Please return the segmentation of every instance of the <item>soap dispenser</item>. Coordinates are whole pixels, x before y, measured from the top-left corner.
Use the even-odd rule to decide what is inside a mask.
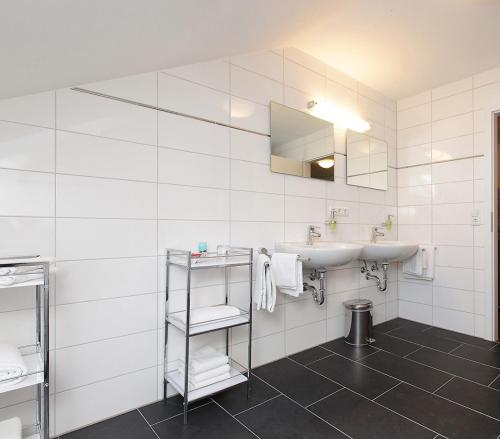
[[[337,224],[337,220],[335,218],[335,210],[336,209],[332,208],[330,210],[329,220],[328,218],[325,222],[325,224],[329,226],[330,230],[334,232],[336,231]]]

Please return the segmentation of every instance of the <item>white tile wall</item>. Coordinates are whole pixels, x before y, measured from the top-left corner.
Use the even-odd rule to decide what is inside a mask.
[[[488,129],[479,110],[500,97],[500,77],[498,69],[474,76],[398,101],[398,164],[409,168],[398,170],[399,210],[399,238],[417,236],[419,241],[436,245],[436,274],[433,282],[406,280],[400,271],[399,280],[399,311],[401,316],[457,331],[479,336],[485,335],[484,320],[484,307],[484,265],[485,255],[483,225],[488,212],[482,212],[482,225],[473,227],[471,217],[474,209],[482,207],[485,197],[483,152],[490,146],[484,144],[482,133]]]
[[[66,89],[0,102],[0,238],[3,250],[56,256],[57,269],[51,314],[54,404],[51,423],[56,435],[162,398],[161,366],[163,361],[164,249],[168,247],[195,249],[202,240],[213,250],[218,243],[272,248],[277,240],[304,239],[308,223],[321,225],[324,239],[345,240],[369,238],[370,227],[397,211],[396,169],[390,168],[388,192],[348,186],[345,182],[344,132],[337,130],[336,182],[326,182],[272,174],[269,166],[269,117],[270,99],[304,110],[309,99],[322,97],[368,118],[376,134],[388,141],[392,167],[396,166],[396,105],[376,92],[295,48],[278,51],[266,51],[81,86],[85,88],[188,115],[181,116]],[[343,300],[364,295],[376,302],[375,321],[397,316],[398,300],[395,266],[388,294],[381,294],[360,278],[359,269],[355,265],[328,272],[328,303],[321,309],[307,295],[296,301],[280,296],[275,314],[256,314],[253,365],[258,365],[343,335]],[[29,335],[32,302],[20,301],[12,294],[0,306],[0,329],[16,324],[19,342]],[[219,270],[193,279],[193,300],[197,303],[213,303],[221,296],[223,277]],[[349,207],[350,216],[340,219],[335,232],[323,226],[328,207]],[[245,363],[247,347],[243,331],[233,332],[232,356]],[[427,207],[431,192],[430,181],[408,174],[407,187],[416,182],[427,189],[407,197],[421,197],[421,204]],[[232,271],[232,299],[240,301],[246,286],[240,272]],[[184,285],[179,274],[173,275],[175,305],[181,307]],[[224,340],[214,335],[196,341],[221,346]],[[406,146],[418,146],[431,141],[415,135]],[[170,346],[178,355],[183,346],[179,340]],[[390,236],[397,237],[397,225]]]

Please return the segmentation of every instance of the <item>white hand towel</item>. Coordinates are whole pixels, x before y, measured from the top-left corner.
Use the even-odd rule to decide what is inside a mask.
[[[0,438],[5,439],[22,439],[22,426],[20,418],[14,417],[0,422]]]
[[[194,353],[190,355],[189,366],[189,371],[193,374],[197,374],[208,371],[227,364],[229,360],[227,356],[217,352],[202,355],[198,355]],[[180,359],[179,362],[179,369],[184,371],[184,360]]]
[[[241,314],[240,310],[236,307],[227,305],[218,305],[214,306],[211,306],[193,309],[191,310],[190,317],[190,324],[198,324],[204,322],[208,322],[212,320],[216,320],[234,317]],[[174,317],[185,325],[186,323],[186,311],[180,313],[176,313]]]
[[[408,278],[427,280],[433,280],[434,274],[435,246],[420,246],[414,256],[403,262],[403,274]]]
[[[276,300],[276,286],[273,278],[273,274],[271,268],[271,260],[266,254],[260,254],[257,259],[256,266],[256,278],[254,294],[254,300],[257,310],[264,309],[270,312],[274,311]]]
[[[302,262],[298,259],[299,255],[295,254],[275,253],[272,258],[271,267],[272,274],[277,288],[279,288],[280,292],[296,297],[300,296],[303,292],[303,281]]]
[[[27,367],[23,358],[17,348],[11,345],[4,343],[0,343],[0,387],[5,387],[13,385],[23,380],[27,372]]]

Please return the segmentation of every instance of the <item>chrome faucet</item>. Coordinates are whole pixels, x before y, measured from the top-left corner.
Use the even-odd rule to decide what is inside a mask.
[[[317,227],[313,225],[309,225],[308,228],[307,244],[310,245],[314,244],[313,243],[313,239],[314,237],[318,238],[321,237],[321,233],[315,229],[317,229]]]
[[[383,226],[380,226],[372,227],[371,241],[372,243],[376,243],[377,242],[377,238],[385,236],[385,234],[380,230],[386,227],[382,225]]]

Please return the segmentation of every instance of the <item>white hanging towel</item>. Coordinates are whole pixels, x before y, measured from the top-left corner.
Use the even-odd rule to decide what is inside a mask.
[[[433,280],[434,276],[435,246],[419,246],[419,248],[413,257],[403,262],[403,274],[409,278],[427,280]]]
[[[303,292],[303,280],[302,263],[299,259],[299,255],[295,254],[281,253],[274,253],[272,257],[271,270],[277,288],[283,293],[295,297],[300,296]]]
[[[0,422],[0,438],[5,439],[22,439],[22,426],[20,418],[14,417]]]
[[[274,311],[276,300],[276,287],[271,268],[271,260],[267,254],[259,254],[257,258],[256,267],[256,280],[254,294],[254,301],[256,304],[256,309],[258,310],[262,309],[270,312]]]
[[[24,379],[27,372],[27,367],[25,362],[18,349],[11,345],[4,343],[0,343],[0,387],[9,386],[16,384]]]

